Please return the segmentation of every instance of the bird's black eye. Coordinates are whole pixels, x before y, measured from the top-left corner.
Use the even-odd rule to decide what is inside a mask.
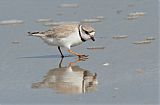
[[[89,32],[84,30],[85,33],[88,34],[89,34]]]
[[[81,29],[85,32],[84,33],[89,35],[89,32],[85,30],[83,28]]]

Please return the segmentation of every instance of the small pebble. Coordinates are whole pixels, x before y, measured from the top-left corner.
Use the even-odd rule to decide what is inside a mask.
[[[109,64],[111,63],[105,63],[102,65],[107,66],[111,65]]]
[[[61,4],[60,7],[67,8],[78,8],[79,6],[79,4],[75,4],[77,3],[73,4]]]
[[[128,16],[143,16],[147,13],[143,12],[137,12],[133,13],[129,13]]]
[[[123,11],[121,10],[117,10],[116,13],[119,14]]]
[[[90,19],[85,19],[80,22],[83,23],[90,23],[101,22],[101,20],[100,19],[92,18]]]
[[[116,98],[116,95],[113,95],[113,98]]]
[[[153,37],[146,37],[145,40],[155,40],[155,38]]]
[[[62,12],[57,12],[56,15],[61,16],[65,14]]]
[[[139,74],[144,74],[144,70],[143,69],[139,69],[135,71]]]
[[[132,13],[129,13],[127,19],[129,20],[133,20],[143,16],[147,13],[144,12],[136,12]]]
[[[44,22],[49,22],[54,21],[50,18],[46,18],[48,19],[39,19],[35,21],[39,23]]]
[[[19,44],[21,42],[19,41],[12,41],[12,44]]]
[[[55,26],[56,26],[64,24],[75,24],[80,23],[76,21],[72,21],[70,22],[50,22],[43,24],[46,26],[52,26],[50,27]]]
[[[24,23],[24,21],[22,20],[18,20],[14,19],[12,20],[8,20],[0,21],[0,25],[7,25],[20,24]]]
[[[102,46],[98,47],[88,47],[87,49],[93,50],[100,49],[104,49],[106,47],[100,47]]]
[[[134,7],[134,4],[128,4],[128,7]]]
[[[103,16],[96,16],[95,19],[101,19],[102,20],[106,18]]]
[[[138,16],[129,16],[128,15],[127,20],[134,20],[138,18]]]
[[[119,88],[115,87],[114,90],[119,90]]]
[[[113,36],[112,38],[115,39],[120,39],[127,38],[129,36],[127,35],[121,35],[117,36]]]
[[[149,40],[144,40],[142,41],[137,41],[132,44],[150,44],[152,42]]]

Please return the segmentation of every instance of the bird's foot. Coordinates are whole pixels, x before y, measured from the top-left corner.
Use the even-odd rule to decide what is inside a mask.
[[[79,60],[86,61],[84,60],[88,59],[88,55],[83,55],[79,54],[77,55],[79,59]]]

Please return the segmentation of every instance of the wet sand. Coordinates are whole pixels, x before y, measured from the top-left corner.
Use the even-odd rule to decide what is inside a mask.
[[[107,105],[118,104],[137,105],[141,104],[158,105],[159,99],[159,58],[158,48],[159,50],[158,13],[158,1],[154,0],[112,0],[90,1],[92,0],[70,1],[66,2],[65,0],[49,1],[39,0],[38,2],[31,0],[27,1],[17,0],[13,2],[9,0],[0,0],[0,11],[1,15],[0,21],[7,20],[23,20],[23,24],[0,25],[0,50],[0,105],[13,104],[69,104],[73,105],[78,104],[103,104]],[[36,20],[41,19],[51,19],[56,22],[71,21],[80,21],[86,19],[97,17],[98,16],[102,16],[105,18],[100,21],[92,24],[96,31],[96,42],[88,41],[79,46],[72,48],[74,51],[89,55],[89,59],[85,61],[75,63],[68,71],[69,64],[76,61],[76,56],[70,56],[63,59],[62,66],[64,67],[59,67],[59,62],[62,60],[56,47],[49,46],[43,43],[40,39],[26,36],[28,31],[43,30],[49,29],[42,23],[37,23]],[[144,16],[127,19],[128,15],[137,12],[145,12]],[[147,37],[152,37],[151,43],[134,44],[134,42],[146,40]],[[77,7],[70,5],[66,8],[60,6],[64,3],[78,4]],[[95,48],[100,46],[104,49],[86,49],[89,48]],[[123,35],[127,35],[127,38],[116,38]],[[64,54],[68,55],[66,49],[63,49]]]

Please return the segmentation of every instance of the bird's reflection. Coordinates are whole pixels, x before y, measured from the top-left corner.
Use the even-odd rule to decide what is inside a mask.
[[[95,72],[94,74],[90,72],[91,71],[78,67],[80,66],[75,66],[75,63],[81,61],[79,60],[74,62],[70,62],[68,66],[66,67],[62,67],[62,63],[63,59],[62,58],[59,64],[59,68],[54,68],[50,70],[49,71],[44,77],[43,81],[41,82],[34,83],[32,84],[32,88],[47,88],[54,89],[57,93],[72,94],[78,94],[88,92],[92,92],[96,90],[97,83],[97,75]]]

